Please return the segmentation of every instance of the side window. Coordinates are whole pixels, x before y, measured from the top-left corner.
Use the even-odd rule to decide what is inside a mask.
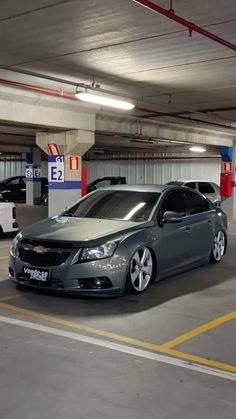
[[[184,192],[180,191],[173,191],[167,196],[162,206],[161,211],[161,215],[163,216],[166,211],[173,211],[178,213],[182,215],[182,216],[186,216],[186,206],[185,201]]]
[[[196,185],[195,182],[189,182],[183,185],[187,187],[188,187],[192,189],[196,189]]]
[[[208,211],[210,210],[210,206],[207,200],[208,199],[206,199],[198,194],[190,191],[188,191],[186,192],[187,204],[187,211],[188,215],[192,215]]]
[[[215,191],[213,187],[212,187],[210,183],[206,182],[199,182],[199,190],[202,194],[211,193],[215,193]]]

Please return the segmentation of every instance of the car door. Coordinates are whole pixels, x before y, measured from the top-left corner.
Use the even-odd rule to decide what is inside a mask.
[[[17,178],[10,179],[6,184],[5,182],[4,187],[2,191],[1,192],[5,200],[11,202],[20,201],[20,177],[15,177]]]
[[[170,191],[164,199],[158,213],[158,217],[160,228],[159,232],[160,238],[158,245],[158,263],[161,275],[165,276],[179,270],[190,263],[191,257],[191,252],[190,245],[191,241],[190,236],[190,232],[186,215],[186,206],[185,191],[180,190]],[[181,221],[177,223],[165,223],[161,222],[163,216],[166,211],[174,211],[183,216]]]
[[[189,190],[188,192],[186,189],[186,196],[187,214],[186,221],[188,222],[188,226],[190,230],[189,239],[190,237],[191,255],[190,262],[193,263],[203,259],[208,259],[211,251],[214,235],[214,227],[216,214],[214,209],[211,209],[210,205],[207,199],[203,196],[196,192]]]

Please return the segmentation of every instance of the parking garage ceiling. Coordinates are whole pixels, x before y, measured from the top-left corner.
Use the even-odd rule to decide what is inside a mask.
[[[134,100],[138,107],[131,114],[140,118],[176,123],[198,125],[204,120],[203,126],[222,130],[229,128],[236,133],[236,106],[235,102],[236,90],[236,52],[196,33],[190,36],[188,31],[177,23],[142,7],[131,0],[64,0],[58,1],[48,0],[2,1],[0,17],[0,78],[71,93],[75,93],[75,83],[90,83],[93,79],[105,89],[117,92]],[[198,25],[231,43],[236,44],[236,0],[203,1],[185,0],[157,0],[153,2],[169,10],[171,3],[176,14]]]

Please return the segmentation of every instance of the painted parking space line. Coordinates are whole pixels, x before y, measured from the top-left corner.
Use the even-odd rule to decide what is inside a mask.
[[[175,338],[163,344],[162,347],[164,349],[169,349],[181,344],[205,332],[213,329],[223,324],[224,323],[236,318],[236,310],[225,315],[219,317],[194,329]]]
[[[0,302],[0,308],[8,310],[12,312],[39,319],[48,321],[55,324],[62,325],[71,329],[83,331],[87,333],[94,334],[100,337],[110,338],[109,339],[147,349],[147,350],[157,352],[163,353],[167,355],[175,357],[185,361],[198,363],[206,366],[212,368],[214,368],[232,373],[236,373],[236,366],[208,359],[202,358],[197,356],[182,352],[174,350],[170,348],[165,348],[164,345],[158,345],[143,341],[109,332],[81,324],[61,319],[60,318],[48,315],[31,310],[22,308],[12,305]],[[110,340],[106,342],[111,343]]]
[[[21,294],[13,294],[0,298],[0,302],[3,302],[18,298],[19,298],[23,295]]]
[[[122,342],[127,344],[131,344],[137,346],[156,351],[160,350],[161,345],[154,344],[142,341],[132,338],[120,335],[100,329],[92,327],[79,323],[74,322],[72,321],[64,320],[60,318],[42,313],[27,309],[19,307],[13,305],[0,302],[0,308],[6,309],[13,312],[35,318],[44,320],[60,325],[74,329],[80,330],[85,332],[95,334],[104,337]]]
[[[184,361],[179,359],[163,355],[116,343],[84,335],[50,327],[41,325],[40,324],[28,322],[4,316],[0,316],[0,322],[41,332],[85,343],[101,347],[107,349],[128,354],[128,355],[142,358],[174,366],[183,368],[194,371],[198,373],[205,374],[233,381],[236,381],[236,374],[235,374],[217,369]]]
[[[0,260],[4,260],[9,259],[9,256],[0,256]]]

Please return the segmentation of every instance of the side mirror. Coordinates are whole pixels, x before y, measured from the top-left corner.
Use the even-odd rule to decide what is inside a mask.
[[[183,218],[182,215],[176,212],[170,211],[166,211],[163,216],[163,222],[166,223],[176,223],[181,222]]]

